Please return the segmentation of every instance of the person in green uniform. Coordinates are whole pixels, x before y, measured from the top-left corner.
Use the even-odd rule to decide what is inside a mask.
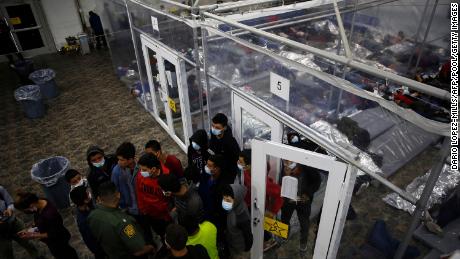
[[[134,218],[121,211],[118,207],[120,195],[115,186],[112,182],[108,181],[100,185],[97,199],[98,205],[96,209],[91,212],[88,218],[89,226],[95,238],[110,259],[121,259],[134,258],[153,253],[155,249],[152,245],[146,244],[142,232],[139,228]]]

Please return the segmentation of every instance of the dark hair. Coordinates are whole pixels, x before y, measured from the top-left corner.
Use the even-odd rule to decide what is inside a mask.
[[[251,161],[252,157],[251,153],[251,149],[244,149],[240,152],[239,156],[243,158],[246,165],[251,165]]]
[[[111,198],[117,193],[117,189],[114,183],[110,181],[105,181],[107,182],[103,182],[98,188],[98,197],[105,198]]]
[[[218,113],[212,118],[212,122],[216,124],[220,124],[224,126],[224,127],[228,125],[228,119],[226,115],[222,113]]]
[[[22,210],[29,208],[31,204],[38,202],[39,199],[37,195],[33,193],[29,192],[25,192],[19,191],[17,193],[17,197],[14,203],[14,207],[17,209]]]
[[[77,170],[73,169],[69,169],[65,174],[65,179],[69,184],[71,180],[72,179],[78,175],[80,175],[80,174]]]
[[[223,187],[221,192],[222,196],[229,196],[233,198],[234,198],[234,193],[232,188],[231,185],[227,185],[223,186]]]
[[[132,143],[128,142],[124,142],[117,148],[116,152],[116,156],[120,156],[126,159],[131,159],[135,157],[135,147]]]
[[[88,197],[87,191],[87,187],[83,186],[79,186],[72,189],[72,191],[70,193],[70,198],[73,203],[78,206],[81,206],[85,204],[85,201]]]
[[[199,223],[197,217],[190,215],[186,215],[182,216],[179,216],[178,220],[179,224],[183,226],[186,230],[189,236],[194,234],[199,228]]]
[[[225,165],[225,160],[223,156],[219,154],[215,154],[217,155],[212,155],[207,159],[213,162],[215,166],[219,167],[222,171],[224,169]]]
[[[172,249],[177,250],[181,250],[185,248],[187,240],[188,240],[188,236],[187,232],[185,228],[177,224],[170,224],[166,229],[165,240]]]
[[[139,160],[138,163],[140,165],[145,166],[149,168],[153,168],[154,167],[160,169],[161,169],[161,165],[159,160],[153,154],[147,153],[143,155],[142,155]]]
[[[150,148],[155,151],[160,151],[161,149],[161,144],[156,140],[150,140],[146,143],[145,148],[145,149]]]
[[[168,192],[176,193],[180,191],[181,185],[181,184],[178,178],[171,174],[167,174],[169,175],[161,175],[158,179],[158,183],[163,190],[163,191]]]

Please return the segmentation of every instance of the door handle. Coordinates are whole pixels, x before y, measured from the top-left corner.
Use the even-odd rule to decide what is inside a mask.
[[[259,209],[257,203],[257,198],[254,198],[253,204],[253,208],[254,214],[253,212],[254,216],[256,211],[259,215]],[[260,222],[260,221],[259,217],[254,217],[253,220],[253,226],[257,226]]]

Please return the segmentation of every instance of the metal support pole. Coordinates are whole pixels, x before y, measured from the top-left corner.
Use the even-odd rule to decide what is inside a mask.
[[[419,27],[418,25],[417,30],[415,36],[415,42],[414,40],[415,46],[418,44],[418,40],[421,29],[426,13],[428,9],[428,7],[430,0],[426,0],[425,6],[419,22]],[[415,48],[411,55],[408,62],[407,66],[409,69],[412,62],[413,58],[415,54]]]
[[[337,0],[334,0],[334,8],[336,16],[340,34],[344,47],[346,58],[347,56],[350,60],[352,58],[352,54],[350,48],[343,24],[342,18],[341,18],[339,9],[337,4]]]
[[[208,129],[211,129],[211,115],[212,113],[210,95],[211,94],[210,90],[210,86],[208,72],[207,63],[206,58],[207,60],[207,30],[204,29],[204,27],[201,27],[201,34],[203,53],[202,52],[203,60],[203,70],[205,78],[204,83],[205,83],[206,91],[207,109],[208,115],[207,120],[208,118]],[[204,20],[204,16],[201,15],[201,19]]]
[[[425,46],[428,35],[431,27],[434,16],[436,12],[437,7],[439,0],[436,0],[432,11],[431,14],[427,28],[424,36],[423,41],[420,47],[419,53],[415,67],[414,72],[416,72],[422,55],[423,54],[423,50]]]
[[[421,218],[438,179],[442,171],[445,161],[448,156],[450,152],[450,138],[445,137],[443,141],[442,147],[435,160],[437,162],[432,169],[427,181],[426,185],[420,198],[417,202],[410,226],[403,240],[400,244],[394,258],[399,259],[403,258],[403,256],[412,238],[414,232],[418,226]]]
[[[198,30],[196,26],[192,26],[193,32],[194,49],[195,65],[196,78],[198,86],[198,90],[199,98],[198,98],[201,116],[201,123],[202,129],[205,129],[204,119],[203,98],[203,89],[201,83],[202,82],[201,77],[200,65],[199,56]],[[196,8],[192,9],[192,16],[194,21],[196,22],[196,17],[199,10],[198,11]],[[194,3],[196,3],[200,0],[198,0]]]
[[[307,45],[272,34],[259,29],[254,28],[232,20],[212,14],[208,12],[204,12],[205,16],[228,24],[236,27],[241,28],[260,36],[279,42],[283,43],[291,47],[303,50],[319,56],[325,58],[345,64],[351,67],[378,77],[381,78],[385,78],[396,83],[407,86],[412,89],[426,94],[435,97],[445,100],[450,100],[450,93],[444,90],[403,77],[390,72],[378,69],[354,60],[341,56]]]
[[[128,7],[128,4],[125,0],[125,4],[129,22],[130,26],[130,30],[132,38],[133,46],[136,59],[137,68],[138,68],[139,77],[141,82],[141,86],[143,91],[144,97],[142,101],[145,108],[147,108],[147,101],[145,96],[143,84],[144,82],[141,71],[140,58],[137,48],[136,40],[135,33],[134,35],[133,24],[131,14]],[[141,40],[139,39],[137,39],[137,40]]]

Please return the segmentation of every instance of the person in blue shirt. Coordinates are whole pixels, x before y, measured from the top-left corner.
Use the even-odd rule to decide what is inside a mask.
[[[126,209],[129,214],[135,216],[139,215],[137,204],[137,200],[135,190],[135,182],[136,176],[139,170],[138,166],[135,159],[135,154],[136,150],[133,144],[129,142],[124,142],[117,148],[116,153],[118,163],[112,171],[111,181],[114,183],[121,195],[119,206],[122,209]]]
[[[107,256],[97,242],[90,230],[87,219],[89,215],[94,209],[94,205],[93,200],[89,191],[87,187],[81,185],[74,188],[70,193],[70,197],[72,201],[76,206],[75,212],[77,224],[79,230],[81,235],[84,242],[88,248],[94,255],[95,259],[102,259]]]

